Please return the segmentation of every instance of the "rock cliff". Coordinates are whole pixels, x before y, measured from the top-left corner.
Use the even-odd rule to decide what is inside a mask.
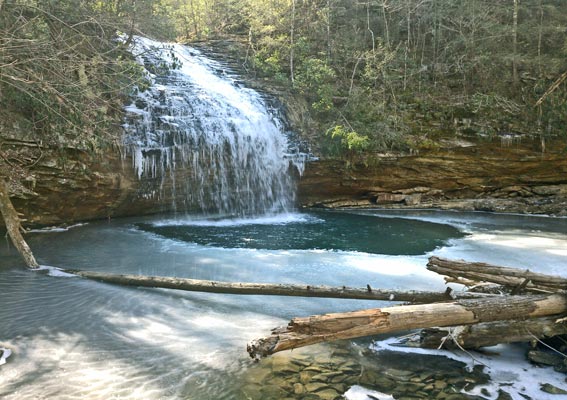
[[[357,163],[351,164],[338,160],[322,160],[310,164],[299,184],[299,197],[302,205],[335,208],[342,207],[426,208],[563,215],[567,215],[567,155],[561,150],[566,145],[559,141],[548,145],[545,153],[541,152],[540,142],[524,138],[523,142],[509,144],[491,141],[446,141],[446,146],[437,150],[410,156],[377,156],[368,164]]]

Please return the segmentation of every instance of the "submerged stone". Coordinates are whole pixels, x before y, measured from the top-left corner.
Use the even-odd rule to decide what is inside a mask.
[[[339,399],[343,396],[333,389],[326,389],[316,393],[318,397],[322,400],[334,400]]]
[[[300,366],[291,362],[288,358],[281,357],[277,357],[273,359],[272,368],[273,373],[297,373],[301,370]]]
[[[305,393],[305,388],[303,384],[299,383],[295,383],[293,387],[294,389],[294,394],[299,395]]]
[[[359,379],[359,383],[364,386],[368,386],[373,387],[379,390],[390,390],[396,386],[396,381],[385,376],[375,371],[370,370],[366,370]]]
[[[565,395],[567,394],[567,390],[559,388],[555,386],[548,383],[544,383],[546,384],[541,384],[541,385],[540,389],[545,392],[550,394],[561,395]]]
[[[307,383],[305,386],[306,391],[311,392],[317,392],[325,388],[329,388],[329,385],[319,382],[315,382],[311,383]]]
[[[529,360],[535,363],[540,364],[551,366],[559,366],[563,364],[564,359],[565,358],[557,354],[545,351],[535,350],[530,350],[527,355]]]
[[[247,382],[256,383],[260,383],[265,380],[265,378],[269,376],[271,372],[271,370],[267,368],[252,368],[246,371],[245,379]]]

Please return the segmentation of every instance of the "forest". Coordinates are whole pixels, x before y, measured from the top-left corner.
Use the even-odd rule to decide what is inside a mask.
[[[6,233],[0,256],[0,399],[55,398],[331,400],[390,399],[548,399],[551,394],[567,394],[567,307],[565,267],[567,258],[567,0],[0,0],[0,231]]]
[[[491,1],[485,0],[167,0],[97,1],[5,0],[0,3],[0,101],[5,119],[19,113],[31,139],[93,151],[116,142],[122,102],[135,88],[142,89],[144,77],[125,49],[133,34],[186,43],[228,39],[237,43],[243,71],[306,100],[317,128],[312,140],[316,149],[329,156],[365,154],[389,150],[412,151],[435,148],[436,138],[456,131],[477,138],[493,138],[502,135],[527,135],[545,138],[565,135],[564,123],[566,119],[565,94],[567,4],[560,0]]]

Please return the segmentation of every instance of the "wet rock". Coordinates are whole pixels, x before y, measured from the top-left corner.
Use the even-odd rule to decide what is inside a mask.
[[[343,393],[347,391],[350,386],[353,386],[350,384],[344,384],[340,383],[338,384],[333,384],[332,387],[337,391],[340,393]]]
[[[396,386],[396,381],[384,375],[372,370],[365,370],[359,380],[360,385],[372,387],[377,389],[386,391],[391,389]]]
[[[501,389],[500,389],[498,393],[498,396],[496,400],[513,400],[512,396],[508,393]]]
[[[311,393],[309,393],[300,398],[303,400],[320,400],[320,398],[317,394]]]
[[[419,383],[409,382],[407,383],[401,383],[397,385],[397,389],[404,392],[409,393],[416,392],[422,390],[425,386],[425,384]]]
[[[294,382],[293,380],[286,377],[285,379],[281,377],[275,377],[273,378],[268,380],[266,384],[279,387],[289,392],[293,391],[294,387],[293,388]]]
[[[299,381],[304,384],[309,383],[311,380],[313,376],[317,375],[317,372],[313,371],[308,371],[304,370],[299,373]]]
[[[434,385],[435,389],[440,390],[444,390],[448,385],[448,383],[442,380],[436,380],[434,383]]]
[[[535,350],[530,350],[527,356],[530,361],[539,364],[551,366],[559,366],[563,364],[564,357],[557,354],[545,351]]]
[[[252,399],[257,399],[262,398],[261,387],[260,385],[254,384],[249,384],[241,388],[241,391],[244,396],[244,398],[254,400]]]
[[[384,374],[390,378],[391,378],[398,381],[409,381],[412,376],[413,376],[413,372],[412,371],[402,370],[392,368],[390,369],[384,370]]]
[[[310,383],[307,383],[305,386],[305,390],[308,392],[317,392],[324,389],[329,388],[329,385],[319,382],[314,382]]]
[[[280,387],[275,385],[266,385],[262,387],[261,392],[261,399],[266,400],[270,399],[277,400],[287,397],[288,393],[287,391],[286,391]]]
[[[272,367],[272,371],[277,374],[280,373],[297,373],[301,370],[300,366],[291,362],[288,358],[282,357],[275,357],[273,361]]]
[[[334,400],[339,399],[343,396],[342,395],[333,389],[326,389],[316,393],[318,397],[322,400]]]
[[[352,361],[344,361],[346,362],[342,362],[340,365],[341,370],[360,370],[360,365]]]
[[[331,382],[333,378],[342,376],[341,372],[327,372],[325,373],[319,374],[312,376],[311,380],[313,381],[322,382]]]
[[[294,394],[299,395],[300,395],[306,392],[304,385],[300,383],[295,383],[293,387],[294,391]]]
[[[303,368],[307,367],[311,365],[311,361],[310,361],[307,359],[293,358],[292,360],[291,358],[291,363],[292,363],[302,368]]]
[[[255,383],[259,383],[265,380],[265,379],[271,372],[271,370],[267,368],[252,368],[247,371],[246,372],[245,380],[248,382]]]
[[[433,384],[431,383],[429,384],[428,384],[422,389],[429,392],[436,390],[435,389],[435,388]]]
[[[317,365],[311,365],[310,367],[306,367],[304,370],[305,372],[309,372],[322,373],[326,371],[324,369]]]
[[[342,373],[338,375],[333,377],[329,380],[332,383],[339,383],[347,381],[350,378],[352,378],[352,376],[343,374]]]
[[[147,102],[139,98],[137,98],[134,103],[135,103],[135,106],[139,109],[146,109],[148,105]]]
[[[541,384],[541,385],[540,389],[545,392],[550,394],[561,395],[565,395],[567,394],[567,390],[562,389],[548,383],[544,383],[546,384]]]

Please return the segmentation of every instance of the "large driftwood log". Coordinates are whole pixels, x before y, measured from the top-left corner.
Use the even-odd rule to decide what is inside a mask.
[[[544,339],[559,335],[567,334],[567,323],[563,321],[558,322],[557,317],[545,317],[526,320],[504,321],[491,322],[448,328],[436,328],[424,329],[406,342],[406,345],[425,348],[460,348],[471,349],[490,346],[503,343],[528,342],[537,339]]]
[[[5,223],[7,231],[14,245],[23,258],[28,267],[34,269],[39,267],[39,266],[29,246],[21,234],[21,229],[20,219],[17,212],[14,208],[9,196],[7,185],[4,179],[0,178],[0,211]]]
[[[452,302],[421,305],[399,306],[380,309],[373,309],[351,312],[311,316],[306,318],[294,318],[287,327],[274,330],[271,336],[253,341],[247,347],[252,358],[262,357],[281,351],[333,340],[348,339],[372,335],[422,328],[464,325],[486,322],[532,318],[561,314],[567,312],[567,300],[565,296],[558,294],[552,295],[504,296],[480,299],[459,300]]]
[[[477,262],[466,262],[462,260],[450,260],[433,256],[428,260],[427,269],[455,279],[466,279],[474,281],[486,282],[490,282],[506,286],[512,288],[518,288],[523,286],[523,289],[530,291],[549,292],[563,291],[567,289],[567,278],[549,275],[513,268],[496,266],[489,264]]]
[[[482,294],[462,292],[453,292],[449,290],[445,292],[407,291],[379,289],[372,288],[368,285],[364,288],[341,287],[301,285],[295,284],[279,284],[227,282],[153,276],[127,275],[110,274],[97,272],[77,270],[64,270],[68,272],[90,279],[121,285],[146,287],[175,289],[189,291],[249,295],[266,295],[289,296],[335,298],[372,300],[399,301],[415,303],[427,303],[452,300],[456,298],[477,298],[483,296]]]

